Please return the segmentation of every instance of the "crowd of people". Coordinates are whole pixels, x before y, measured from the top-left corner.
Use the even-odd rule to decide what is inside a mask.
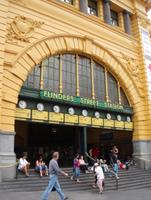
[[[111,177],[113,176],[117,179],[119,179],[119,174],[118,176],[119,169],[124,169],[128,170],[130,165],[131,160],[128,160],[124,162],[124,163],[120,161],[118,157],[119,151],[117,147],[113,146],[110,151],[110,165],[108,165],[107,160],[103,158],[100,158],[100,153],[98,148],[96,147],[90,149],[89,152],[88,156],[89,160],[89,163],[86,162],[83,155],[77,154],[73,160],[73,175],[71,176],[61,170],[58,165],[59,154],[60,153],[56,152],[52,154],[52,158],[49,163],[49,169],[43,159],[42,155],[41,154],[35,162],[35,170],[40,176],[41,177],[50,175],[50,178],[48,186],[45,191],[41,200],[47,200],[49,192],[54,188],[58,193],[60,196],[61,200],[63,200],[68,199],[68,198],[64,196],[63,192],[61,190],[58,180],[58,173],[61,173],[65,175],[65,176],[69,176],[71,180],[76,180],[77,183],[81,182],[80,181],[80,174],[83,173],[94,173],[95,179],[95,181],[93,185],[92,185],[94,188],[97,187],[99,188],[99,193],[101,193],[102,194],[104,186],[104,173]],[[29,175],[29,170],[30,164],[27,160],[27,153],[23,153],[23,156],[19,159],[18,166],[18,170],[22,172],[28,177]]]

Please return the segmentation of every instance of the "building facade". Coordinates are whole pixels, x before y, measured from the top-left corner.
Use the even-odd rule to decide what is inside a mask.
[[[67,150],[71,154],[65,156],[68,158],[77,151],[83,154],[94,145],[100,146],[102,152],[108,150],[112,144],[116,144],[120,150],[120,156],[122,160],[129,156],[133,156],[141,167],[149,168],[151,164],[151,75],[150,22],[147,17],[146,10],[150,8],[150,1],[136,0],[1,0],[0,3],[0,48],[0,168],[2,179],[11,178],[15,177],[16,159],[22,152],[27,151],[31,160],[35,159],[37,154],[45,154],[47,158],[51,150],[57,149],[65,154]]]

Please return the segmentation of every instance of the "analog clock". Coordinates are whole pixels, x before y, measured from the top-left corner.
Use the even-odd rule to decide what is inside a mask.
[[[70,115],[74,115],[75,111],[74,108],[70,107],[68,110],[68,112]]]
[[[127,122],[131,122],[131,117],[129,116],[127,116]]]
[[[55,113],[59,113],[60,111],[60,107],[58,105],[54,105],[56,106],[53,106],[53,110]]]
[[[96,111],[95,114],[95,116],[97,119],[100,118],[100,113]]]
[[[28,106],[27,105],[26,101],[22,100],[20,100],[18,104],[20,108],[24,109]]]
[[[107,112],[106,117],[109,121],[111,119],[111,115],[112,114],[108,113]]]
[[[82,109],[82,115],[86,117],[88,115],[88,111],[84,109],[83,111]]]
[[[37,109],[40,111],[43,111],[44,109],[44,105],[42,103],[38,103],[37,105]]]
[[[117,120],[120,121],[122,120],[120,119],[122,119],[120,115],[117,115]]]

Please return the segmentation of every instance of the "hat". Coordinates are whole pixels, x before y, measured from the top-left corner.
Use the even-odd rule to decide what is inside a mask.
[[[98,163],[95,163],[94,165],[95,167],[98,166]]]

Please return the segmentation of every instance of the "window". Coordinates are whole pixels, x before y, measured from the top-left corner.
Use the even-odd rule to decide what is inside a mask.
[[[103,67],[99,64],[95,62],[94,63],[94,83],[95,95],[96,99],[98,99],[104,101],[105,101],[105,72]]]
[[[60,64],[59,60],[59,56],[55,56],[51,57],[42,62],[43,70],[43,76],[44,86],[44,90],[54,91],[55,92],[59,92],[59,66]]]
[[[73,0],[59,0],[61,1],[69,4],[73,4]]]
[[[28,77],[24,84],[24,86],[30,88],[39,89],[40,87],[40,66],[39,65],[35,67],[32,72]]]
[[[120,88],[121,99],[121,103],[122,105],[126,105],[129,106],[129,103],[127,98],[122,88]]]
[[[118,13],[115,11],[111,10],[111,24],[114,25],[119,26]]]
[[[97,1],[95,0],[88,0],[88,14],[94,15],[97,16]]]
[[[119,103],[118,94],[118,85],[116,80],[109,72],[108,74],[108,87],[109,101],[110,99],[111,103],[115,103],[118,104]]]
[[[82,56],[79,56],[79,83],[80,96],[90,98],[92,97],[91,82],[91,72],[90,59],[87,58]]]
[[[62,57],[62,80],[63,90],[63,94],[66,94],[75,96],[76,94],[76,62],[75,55],[71,54],[64,54]]]
[[[100,64],[85,56],[68,53],[65,54],[52,56],[48,58],[43,61],[41,66],[37,65],[32,72],[28,77],[24,84],[24,87],[36,89],[40,89],[40,83],[43,83],[43,89],[57,93],[61,92],[64,94],[69,95],[76,96],[77,89],[77,83],[79,83],[79,93],[81,97],[92,98],[92,81],[94,81],[94,90],[96,100],[105,101],[106,99],[106,88],[108,88],[109,102],[119,104],[119,94],[121,97],[121,104],[129,106],[128,100],[122,88],[120,88],[120,95],[118,89],[118,84],[115,78],[107,71],[107,85],[105,78],[105,71],[104,67]],[[94,77],[92,77],[91,68],[93,66],[93,72]],[[59,87],[62,83],[62,91],[59,90]],[[78,71],[76,71],[78,65]],[[78,82],[77,77],[79,77]],[[78,72],[78,76],[77,76],[77,72]]]

